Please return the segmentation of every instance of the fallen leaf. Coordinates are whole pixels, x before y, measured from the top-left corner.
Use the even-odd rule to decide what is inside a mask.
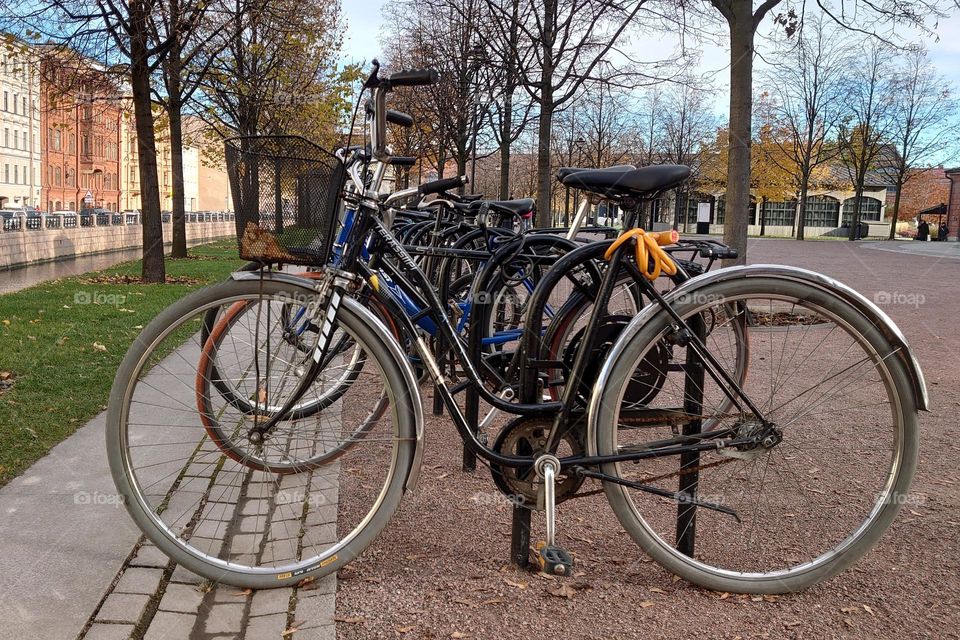
[[[521,589],[525,589],[529,586],[527,582],[519,582],[511,580],[508,578],[504,578],[504,582],[509,585]]]
[[[662,589],[658,587],[650,587],[648,590],[652,593],[658,593],[662,594],[666,592]]]
[[[291,635],[295,633],[299,630],[299,626],[304,623],[301,621],[294,621],[294,623],[289,627],[280,633],[282,637],[286,637]]]
[[[547,591],[550,595],[563,598],[572,598],[576,594],[575,590],[565,583],[561,583],[555,587],[548,588]]]
[[[466,638],[467,634],[457,631],[455,631],[451,633],[449,637],[456,640],[459,639]]]
[[[789,622],[784,622],[783,625],[786,628],[791,628],[793,627],[801,624],[801,623],[800,619],[795,621]]]
[[[316,578],[313,576],[307,576],[297,583],[297,587],[305,587],[310,584],[314,582]]]
[[[95,350],[103,352],[106,352],[107,350],[106,346],[98,342],[94,342],[92,345]]]
[[[395,627],[395,629],[398,633],[405,634],[413,630],[415,628],[414,624],[409,626],[399,627]]]
[[[873,609],[869,606],[865,604],[861,606],[863,607],[863,609],[868,613],[872,615],[875,615]]]
[[[638,605],[642,608],[648,608],[656,605],[653,601],[642,601]]]
[[[252,595],[253,591],[251,588],[244,588],[246,589],[236,591],[235,590],[234,595],[241,596],[248,596]]]

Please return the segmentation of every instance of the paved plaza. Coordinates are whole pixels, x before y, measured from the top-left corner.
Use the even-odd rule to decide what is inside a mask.
[[[465,500],[478,484],[490,485],[484,470],[458,486],[457,477],[438,479],[457,472],[459,460],[438,459],[438,449],[428,449],[421,492],[408,497],[394,522],[348,574],[355,589],[372,595],[339,602],[336,576],[303,587],[252,592],[208,583],[178,566],[145,541],[116,498],[104,451],[104,417],[102,413],[52,450],[50,454],[0,490],[0,605],[5,613],[0,639],[101,640],[141,637],[149,640],[374,637],[397,637],[405,624],[386,602],[371,603],[388,582],[390,595],[417,602],[418,617],[461,619],[465,635],[450,636],[452,626],[434,630],[432,637],[493,637],[499,619],[523,620],[521,636],[562,631],[564,616],[587,616],[603,587],[597,586],[582,600],[543,599],[531,601],[533,589],[516,592],[516,599],[488,597],[489,606],[457,607],[456,593],[439,585],[469,579],[476,571],[474,552],[454,547],[463,533],[440,531],[426,539],[416,525],[420,514],[448,509],[477,510],[476,544],[495,572],[507,558],[506,514],[498,514],[492,531],[483,530],[486,506]],[[958,628],[960,500],[956,474],[960,365],[960,290],[960,243],[852,243],[751,239],[749,262],[789,264],[816,270],[840,279],[876,302],[901,327],[915,351],[928,382],[933,412],[921,416],[921,461],[913,490],[924,502],[905,510],[864,565],[809,592],[760,608],[726,609],[715,621],[719,637],[735,637],[745,627],[775,637],[821,637],[847,629],[849,637],[934,637]],[[657,603],[639,608],[627,602],[602,607],[595,628],[619,628],[623,637],[665,637],[702,625],[717,599],[689,587],[663,599],[661,589],[638,585],[636,601]],[[416,563],[418,571],[393,571],[370,560],[398,548],[410,557],[433,555],[446,564]],[[862,602],[869,613],[841,612],[846,600]],[[602,571],[596,562],[583,568],[589,581]],[[432,591],[421,573],[441,572]],[[356,619],[378,608],[365,626]],[[369,624],[382,616],[385,627]],[[597,549],[594,560],[603,560],[603,549]],[[690,602],[701,602],[700,616]],[[637,620],[650,621],[645,632]]]

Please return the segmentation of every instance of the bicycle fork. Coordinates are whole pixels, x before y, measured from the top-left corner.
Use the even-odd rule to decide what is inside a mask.
[[[260,445],[268,433],[280,422],[286,418],[297,404],[310,389],[327,364],[326,357],[341,301],[347,292],[358,290],[363,283],[356,275],[327,266],[324,272],[324,277],[318,280],[316,286],[317,298],[308,302],[306,315],[319,329],[319,336],[311,356],[310,369],[298,379],[297,385],[280,410],[265,420],[260,420],[259,413],[247,435],[250,442],[255,445]]]

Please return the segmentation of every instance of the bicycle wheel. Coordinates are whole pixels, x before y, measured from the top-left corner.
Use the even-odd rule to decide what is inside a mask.
[[[147,326],[126,355],[112,387],[106,430],[108,457],[115,483],[136,523],[159,548],[185,567],[214,581],[255,588],[290,586],[307,575],[320,576],[333,572],[360,553],[383,528],[398,505],[414,460],[417,433],[415,381],[397,346],[387,342],[387,331],[354,301],[345,298],[339,310],[335,330],[349,336],[367,357],[361,372],[339,400],[305,418],[282,420],[258,447],[245,438],[254,418],[231,404],[214,392],[203,411],[195,405],[197,365],[205,346],[200,329],[209,310],[241,304],[259,307],[260,321],[233,325],[231,331],[236,339],[240,326],[248,326],[248,361],[261,380],[255,395],[262,407],[280,406],[292,391],[293,377],[285,382],[270,371],[289,367],[251,345],[260,345],[283,305],[294,299],[309,305],[316,293],[310,288],[271,281],[224,282],[194,293],[165,310]],[[227,451],[211,437],[200,415],[206,413],[231,440]],[[356,438],[357,428],[373,415],[379,416]],[[319,465],[316,460],[340,448],[339,455]],[[283,473],[259,470],[265,465],[282,467]],[[378,409],[384,394],[390,403],[385,411]],[[314,385],[322,395],[323,374]]]
[[[918,443],[915,403],[910,378],[887,340],[870,321],[847,303],[816,286],[783,278],[757,276],[709,284],[678,299],[673,308],[686,322],[715,323],[704,343],[730,376],[735,373],[736,343],[718,329],[741,319],[749,337],[750,375],[741,386],[759,412],[777,427],[779,438],[754,447],[713,449],[678,460],[676,455],[632,463],[602,464],[601,472],[663,491],[684,493],[667,498],[609,481],[603,484],[608,499],[625,530],[658,563],[686,580],[711,589],[751,593],[779,593],[801,590],[840,572],[867,552],[894,519],[915,471]],[[746,437],[764,427],[749,409],[733,411],[715,379],[708,374],[702,385],[684,379],[687,349],[679,346],[673,320],[662,309],[617,348],[597,386],[595,436],[591,446],[600,456],[642,450],[653,441],[674,438],[677,431],[697,441],[695,418],[713,423],[713,431],[700,433],[713,439],[725,430],[732,437]],[[644,409],[649,420],[639,422],[621,401],[635,373],[654,349],[669,348],[672,364],[656,401]],[[737,514],[689,504],[691,495]],[[695,399],[702,392],[702,412],[683,401]]]
[[[223,402],[252,421],[257,413],[273,415],[282,409],[285,394],[278,390],[271,394],[276,400],[271,403],[257,401],[266,389],[293,391],[312,363],[313,348],[318,338],[318,329],[308,316],[308,307],[288,302],[278,305],[270,300],[236,302],[227,308],[203,342],[195,382],[197,405],[204,426],[212,440],[228,455],[248,466],[275,473],[298,473],[310,467],[324,464],[339,456],[377,422],[389,404],[385,391],[373,405],[367,416],[357,422],[353,433],[340,439],[338,446],[320,448],[312,456],[290,460],[260,456],[248,446],[245,430],[237,434],[234,424],[225,425],[216,416],[223,411]],[[367,358],[366,354],[347,332],[339,328],[333,331],[320,376],[290,411],[288,421],[304,420],[338,402],[359,378]]]

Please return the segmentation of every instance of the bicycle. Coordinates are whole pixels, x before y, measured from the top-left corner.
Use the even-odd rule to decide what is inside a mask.
[[[801,590],[838,573],[867,552],[893,520],[910,484],[917,458],[917,411],[927,409],[926,385],[904,337],[887,317],[862,296],[823,275],[773,265],[730,268],[695,277],[664,295],[651,284],[657,272],[676,268],[653,235],[631,228],[643,202],[687,177],[683,167],[578,172],[565,178],[570,185],[617,201],[627,216],[626,232],[604,251],[607,267],[558,402],[520,397],[508,383],[492,388],[471,356],[423,272],[380,219],[381,201],[364,190],[360,166],[348,172],[358,191],[346,199],[357,211],[357,226],[337,268],[327,267],[313,283],[283,272],[244,273],[182,299],[150,322],[124,359],[115,382],[107,418],[108,455],[115,480],[132,517],[156,545],[185,567],[217,581],[256,588],[291,585],[338,570],[370,544],[419,477],[423,422],[418,382],[407,354],[389,329],[357,299],[369,295],[380,303],[417,354],[467,448],[497,473],[512,472],[514,497],[542,501],[547,523],[546,544],[538,552],[544,571],[569,575],[571,558],[555,544],[556,504],[572,499],[587,479],[598,480],[624,530],[659,564],[692,583],[723,591],[767,593]],[[194,375],[199,331],[206,312],[244,301],[262,308],[251,328],[254,348],[241,359],[256,371],[276,364],[258,339],[291,302],[308,310],[318,330],[304,371],[291,378],[292,387],[257,386],[256,403],[263,408],[250,417],[223,401],[204,411],[246,447],[239,461],[225,454],[198,424],[196,409],[157,391],[156,380]],[[447,341],[469,389],[497,410],[512,416],[513,451],[488,446],[454,399],[452,381],[440,368],[413,321],[391,298],[364,284],[388,257],[426,294],[427,314]],[[291,419],[293,409],[321,379],[338,335],[346,335],[365,356],[364,367],[340,399],[305,419]],[[585,406],[579,398],[609,297],[625,273],[650,301],[608,344]],[[375,97],[374,156],[385,156],[385,101],[391,88],[434,82],[433,72],[404,72],[381,79],[376,68],[364,85]],[[388,402],[380,417],[333,462],[316,465],[308,462],[353,436],[353,426],[379,408],[382,397]],[[749,332],[750,376],[737,380],[734,328]],[[323,224],[332,211],[306,207],[315,238],[332,245],[333,232]],[[250,460],[284,463],[302,473],[272,474],[245,463]],[[170,414],[165,425],[154,423],[159,401]],[[824,422],[852,411],[857,424]],[[796,378],[798,372],[822,374],[815,384]],[[490,313],[490,301],[477,300],[477,314]]]

